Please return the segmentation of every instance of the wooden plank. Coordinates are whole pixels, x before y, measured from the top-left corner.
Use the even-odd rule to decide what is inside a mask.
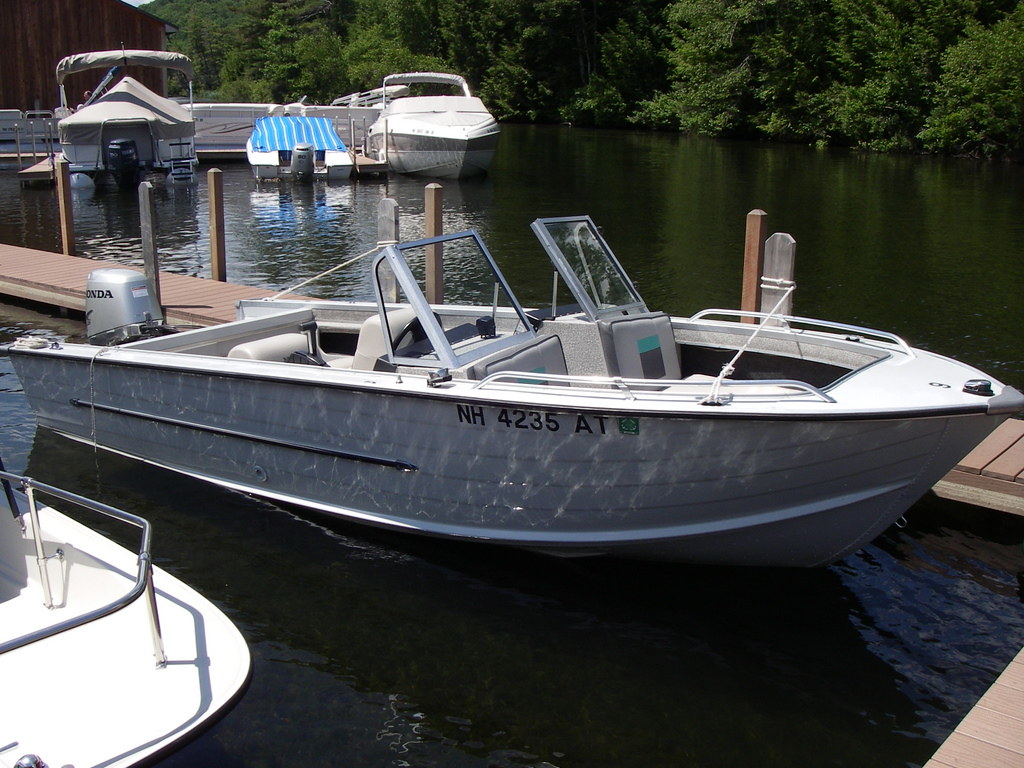
[[[1021,649],[989,690],[979,701],[925,765],[925,768],[1024,768],[1024,649]]]
[[[924,768],[1024,768],[1024,756],[955,731],[943,744],[931,759],[925,764]]]
[[[956,469],[962,471],[980,474],[983,469],[1024,436],[1024,420],[1018,419],[1008,419],[1002,424],[987,438],[957,464]]]
[[[1024,468],[1024,437],[1021,437],[981,471],[983,475],[1012,482],[1024,482],[1022,475]]]

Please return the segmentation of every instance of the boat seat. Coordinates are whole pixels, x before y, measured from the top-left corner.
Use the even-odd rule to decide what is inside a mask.
[[[309,348],[309,340],[306,334],[296,332],[275,335],[239,344],[231,348],[228,353],[228,357],[254,360],[273,361],[287,361],[296,352],[307,353]]]
[[[333,367],[348,367],[360,370],[374,370],[379,359],[388,353],[388,347],[385,341],[379,313],[375,313],[362,322],[354,354],[351,358],[334,360],[329,364]],[[401,308],[387,311],[388,323],[393,345],[417,318],[413,308]]]
[[[503,350],[474,363],[467,369],[467,378],[479,380],[497,372],[510,371],[567,375],[568,371],[560,339],[556,336],[542,336],[515,348]],[[521,383],[530,383],[547,384],[547,380],[525,377],[517,380]]]
[[[608,374],[614,377],[645,379],[679,379],[681,375],[679,355],[669,316],[661,312],[644,314],[626,315],[607,320],[601,320],[597,323]]]

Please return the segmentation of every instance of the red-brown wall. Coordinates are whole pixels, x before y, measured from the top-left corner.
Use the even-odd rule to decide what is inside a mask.
[[[124,48],[133,49],[166,50],[167,31],[175,29],[163,21],[119,0],[0,0],[0,109],[51,110],[60,104],[55,72],[58,61],[65,56],[77,53]],[[84,91],[93,89],[106,72],[98,69],[68,77],[65,83],[69,102],[73,106],[80,101]],[[164,70],[150,68],[129,68],[127,72],[161,95],[166,92]]]

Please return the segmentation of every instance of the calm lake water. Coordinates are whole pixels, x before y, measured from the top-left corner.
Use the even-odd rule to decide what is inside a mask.
[[[910,766],[923,764],[1024,642],[1024,520],[930,497],[911,508],[906,523],[834,567],[809,571],[701,568],[612,561],[568,561],[384,535],[251,499],[39,432],[7,358],[0,355],[0,449],[8,466],[141,514],[154,522],[156,560],[219,604],[242,627],[254,654],[253,682],[237,707],[213,728],[160,766],[388,766],[618,768],[625,766]],[[769,231],[789,232],[797,241],[797,313],[892,330],[917,345],[959,358],[1024,388],[1023,168],[1019,166],[696,141],[667,135],[506,126],[492,173],[485,179],[444,185],[444,227],[479,229],[525,304],[545,302],[551,273],[527,225],[536,217],[590,213],[652,306],[679,314],[739,304],[745,214],[756,207],[768,212]],[[404,239],[422,235],[423,181],[404,178],[308,187],[255,185],[246,165],[224,165],[229,280],[280,289],[366,250],[376,239],[376,206],[387,195],[399,201]],[[209,257],[205,167],[196,186],[157,190],[158,248],[166,269],[206,276]],[[113,193],[75,197],[77,241],[82,255],[140,265],[137,197]],[[20,189],[12,172],[0,171],[0,241],[58,251],[53,192]],[[80,323],[0,304],[0,343],[27,331],[77,338]],[[306,290],[316,295],[362,296],[367,286],[359,266]]]

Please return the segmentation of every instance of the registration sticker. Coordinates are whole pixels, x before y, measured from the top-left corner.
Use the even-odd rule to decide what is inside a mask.
[[[619,430],[621,434],[634,435],[639,435],[640,431],[640,422],[638,418],[632,417],[618,418]]]

